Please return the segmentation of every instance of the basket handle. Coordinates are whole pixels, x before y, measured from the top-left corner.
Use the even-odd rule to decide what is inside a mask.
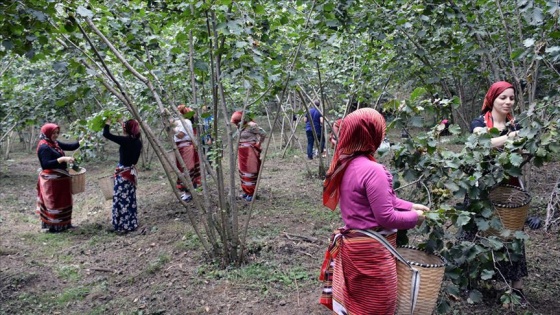
[[[363,234],[376,240],[385,246],[391,253],[394,256],[401,262],[408,266],[412,272],[411,281],[411,305],[410,314],[413,314],[416,304],[420,287],[420,276],[419,271],[410,264],[406,260],[383,236],[376,232],[372,230],[365,230],[357,229],[357,231]]]

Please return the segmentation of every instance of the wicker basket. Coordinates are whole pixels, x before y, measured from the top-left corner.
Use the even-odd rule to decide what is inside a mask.
[[[72,194],[76,194],[81,193],[85,191],[85,179],[86,169],[84,168],[80,168],[78,172],[72,169],[68,170],[71,177],[71,182]]]
[[[510,185],[499,185],[490,191],[489,198],[495,208],[495,212],[499,217],[504,229],[508,229],[512,231],[522,230],[528,214],[529,205],[532,198],[526,191],[519,187]]]
[[[412,272],[408,266],[397,260],[397,276],[398,280],[397,289],[397,309],[396,314],[402,314],[429,315],[433,313],[436,304],[443,279],[446,264],[446,260],[438,254],[430,254],[417,248],[409,246],[403,246],[396,248],[400,255],[414,268],[418,270],[420,275],[420,285],[416,303],[413,313],[411,310],[412,305],[411,296],[411,282]]]
[[[99,178],[98,181],[98,185],[99,185],[105,199],[106,200],[110,200],[113,198],[114,190],[114,178],[113,174],[108,176],[104,176]]]

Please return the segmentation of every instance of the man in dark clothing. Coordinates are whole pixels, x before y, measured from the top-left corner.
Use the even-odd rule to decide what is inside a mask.
[[[320,149],[321,154],[325,148],[325,140],[322,131],[323,117],[319,110],[314,107],[309,109],[309,114],[304,118],[306,125],[306,133],[308,141],[307,150],[307,156],[309,160],[313,159],[313,154],[314,144],[315,138],[314,138],[312,126],[314,127],[317,137],[317,139],[320,139]],[[316,100],[315,104],[317,107],[320,103]]]

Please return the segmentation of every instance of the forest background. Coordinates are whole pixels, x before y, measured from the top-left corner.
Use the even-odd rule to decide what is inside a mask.
[[[373,107],[383,112],[388,120],[389,145],[379,151],[379,158],[393,170],[396,190],[433,208],[426,223],[410,236],[411,244],[440,253],[449,261],[437,311],[470,313],[484,305],[483,312],[529,312],[549,314],[558,308],[554,275],[558,275],[557,210],[558,110],[560,71],[560,6],[556,1],[114,1],[3,1],[0,5],[1,72],[0,121],[2,199],[1,230],[0,313],[84,312],[95,313],[254,313],[323,313],[316,301],[319,287],[316,278],[329,232],[341,224],[338,212],[330,213],[320,206],[320,185],[332,153],[311,163],[303,159],[301,120],[312,100],[320,100],[327,133],[332,122],[357,107]],[[32,216],[35,162],[33,155],[39,128],[46,121],[59,123],[68,139],[79,139],[83,147],[75,153],[93,181],[114,158],[114,149],[99,136],[105,118],[135,118],[141,122],[145,145],[141,166],[149,183],[146,206],[168,216],[146,216],[146,226],[138,234],[119,239],[97,230],[105,218],[93,203],[96,185],[90,182],[89,193],[76,198],[85,227],[75,236],[44,236],[28,229],[39,221]],[[533,198],[531,209],[545,221],[542,233],[516,231],[512,241],[480,235],[478,244],[456,241],[453,233],[474,223],[481,232],[500,226],[486,202],[460,207],[465,195],[484,201],[489,189],[507,177],[522,175]],[[201,154],[204,183],[191,204],[182,202],[174,184],[177,177],[190,182],[174,165],[174,145],[168,130],[178,104],[186,104],[197,111],[200,131],[203,118],[214,117],[209,133],[214,139],[212,155]],[[509,142],[501,153],[490,149],[489,140],[494,132],[479,136],[468,135],[468,124],[478,115],[487,86],[500,79],[509,81],[517,88],[516,116],[523,129],[520,140]],[[238,201],[235,130],[228,121],[233,110],[246,109],[270,134],[263,151],[263,165],[256,200],[248,204]],[[502,282],[492,263],[511,258],[494,255],[506,247],[517,254],[520,242],[544,241],[545,253],[529,251],[547,268],[537,272],[549,275],[530,284],[529,297],[537,301],[530,310],[520,310],[506,284],[494,304],[487,286]],[[441,119],[451,120],[451,140],[445,144],[439,135]],[[110,267],[90,267],[105,259],[115,264]],[[103,250],[114,251],[121,254],[104,257]],[[407,138],[400,138],[401,129],[409,132]],[[292,225],[283,225],[276,220],[288,220]],[[187,252],[189,267],[182,266]],[[175,283],[188,283],[188,290]]]

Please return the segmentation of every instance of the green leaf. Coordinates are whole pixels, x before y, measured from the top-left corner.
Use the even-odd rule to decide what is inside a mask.
[[[500,240],[495,237],[490,237],[485,240],[485,245],[486,245],[494,250],[499,250],[503,248],[504,246],[504,245]]]
[[[417,127],[423,127],[423,123],[424,121],[423,117],[419,116],[413,116],[410,121],[412,126]]]
[[[411,102],[415,102],[418,98],[422,96],[426,93],[426,89],[424,88],[417,88],[411,93],[410,100]]]
[[[445,183],[444,186],[452,192],[458,191],[460,189],[458,185],[456,183],[449,181]]]
[[[520,166],[524,159],[523,158],[521,154],[516,153],[512,153],[509,157],[509,160],[512,165],[516,166]]]
[[[484,280],[491,280],[495,273],[495,271],[493,270],[483,269],[481,273],[481,279]]]
[[[535,41],[533,38],[528,38],[523,41],[523,45],[528,48],[528,47],[532,47],[534,45]]]
[[[484,231],[488,230],[489,226],[489,222],[485,219],[481,218],[477,218],[476,217],[475,222],[477,226],[480,231]]]
[[[471,291],[470,290],[469,295],[467,301],[469,304],[473,304],[478,303],[482,301],[482,293],[475,289]]]
[[[261,4],[257,4],[254,6],[254,10],[255,14],[260,15],[261,15],[265,14],[265,10],[264,6],[261,5]]]
[[[460,213],[457,219],[457,223],[456,223],[458,227],[460,227],[466,225],[470,220],[470,213],[464,211]]]
[[[517,231],[513,234],[516,239],[518,239],[527,240],[529,238],[527,234],[522,231]]]
[[[93,16],[93,12],[86,8],[82,6],[79,6],[76,12],[79,15],[83,17],[92,18]]]

